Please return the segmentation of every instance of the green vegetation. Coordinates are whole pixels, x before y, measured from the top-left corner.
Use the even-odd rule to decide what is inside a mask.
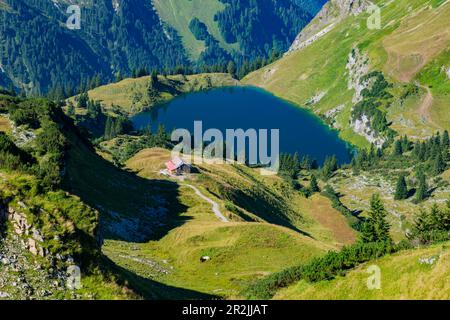
[[[99,231],[99,212],[86,204],[77,197],[62,189],[62,180],[71,148],[76,144],[89,145],[87,141],[83,140],[75,127],[56,105],[46,99],[26,99],[4,96],[0,98],[0,113],[6,112],[16,127],[17,132],[21,132],[29,138],[20,140],[17,135],[11,135],[0,132],[0,210],[14,210],[24,222],[11,221],[6,223],[1,220],[0,252],[15,253],[18,260],[12,260],[17,265],[10,267],[8,263],[2,271],[2,277],[11,277],[13,268],[26,268],[22,278],[33,291],[22,293],[16,288],[1,288],[12,296],[21,299],[33,297],[41,292],[47,292],[46,298],[73,299],[137,298],[134,294],[118,284],[118,280],[104,264],[100,248],[101,238]],[[81,267],[83,282],[89,286],[79,291],[68,291],[64,282],[67,267],[74,264]],[[88,283],[93,279],[97,282],[95,287]],[[87,154],[92,151],[86,146]]]
[[[243,69],[249,70],[248,66],[257,60],[261,61],[270,58],[274,52],[284,52],[290,45],[299,31],[310,21],[324,3],[322,0],[306,1],[292,0],[284,2],[279,2],[271,0],[256,2],[252,2],[237,0],[210,0],[206,1],[194,0],[188,1],[182,0],[158,1],[154,2],[157,10],[163,21],[177,30],[185,47],[191,58],[200,68],[211,67],[215,65],[226,65],[231,59],[236,64],[240,74],[246,74]],[[266,21],[272,21],[268,25]]]
[[[361,93],[363,99],[355,105],[352,110],[352,117],[353,121],[360,119],[364,116],[370,120],[370,127],[379,135],[387,136],[388,138],[393,139],[394,133],[388,126],[388,122],[386,118],[386,114],[381,111],[380,107],[386,109],[390,107],[391,103],[390,101],[393,97],[387,90],[388,88],[392,88],[393,85],[387,82],[382,72],[374,71],[360,78],[360,84],[367,83],[371,83],[370,87],[363,89]]]
[[[416,215],[413,227],[412,233],[408,235],[410,239],[418,240],[420,243],[427,244],[436,242],[447,241],[450,236],[450,197],[445,206],[441,208],[436,204],[433,205],[429,211],[423,210],[418,214]]]
[[[112,80],[115,73],[119,71],[126,75],[131,75],[132,70],[144,67],[153,68],[174,67],[178,65],[187,65],[188,61],[182,44],[174,30],[161,25],[159,17],[148,1],[139,0],[120,4],[120,14],[116,14],[110,3],[103,1],[88,4],[83,7],[83,32],[75,33],[61,26],[68,18],[52,3],[44,0],[34,1],[7,1],[12,11],[2,11],[1,24],[9,26],[10,32],[2,32],[1,36],[2,50],[9,52],[7,60],[3,65],[7,66],[7,74],[14,75],[14,83],[19,89],[38,94],[44,94],[49,90],[66,92],[69,97],[80,84],[97,75],[105,82]],[[21,39],[18,43],[15,39]],[[34,84],[28,87],[28,83]]]
[[[184,75],[170,75],[166,76],[160,75],[157,76],[157,84],[151,81],[151,76],[146,76],[134,79],[126,79],[116,83],[103,86],[94,89],[87,92],[88,98],[101,103],[105,112],[117,115],[131,115],[149,109],[155,105],[169,101],[174,97],[182,94],[195,91],[206,90],[214,87],[225,86],[233,86],[239,83],[228,74],[214,74]],[[87,99],[83,95],[68,99],[68,104],[78,105],[81,97],[82,102]],[[77,107],[77,114],[84,115],[86,112],[83,107]],[[155,92],[149,95],[149,89],[152,89],[150,93]]]
[[[405,176],[404,175],[400,175],[397,183],[396,190],[394,198],[396,200],[402,200],[407,199],[408,195],[408,188],[406,182]]]
[[[449,242],[443,244],[406,250],[379,258],[366,263],[350,271],[343,276],[337,276],[335,279],[311,283],[303,280],[287,288],[280,291],[275,295],[274,299],[285,300],[391,300],[446,300],[450,299],[449,267]],[[370,273],[374,265],[380,268],[381,274],[381,285],[380,289],[375,290],[367,285],[372,273]],[[432,264],[420,263],[421,260],[432,261]]]
[[[361,243],[351,246],[345,247],[339,252],[330,252],[322,257],[313,259],[308,263],[287,269],[269,276],[248,287],[243,293],[248,299],[269,299],[273,297],[279,289],[286,287],[298,281],[303,280],[313,283],[332,279],[338,275],[342,275],[346,271],[360,264],[394,252],[399,249],[389,243]]]
[[[388,214],[378,194],[376,194],[371,197],[369,216],[365,221],[362,226],[361,238],[362,242],[366,243],[381,242],[391,242],[389,230],[390,228],[389,224],[386,220]]]
[[[380,0],[376,2],[381,8],[383,30],[367,30],[367,14],[347,17],[325,35],[310,45],[284,56],[283,58],[245,77],[243,82],[252,85],[260,86],[282,98],[302,106],[307,106],[316,114],[329,119],[335,128],[339,130],[342,138],[360,147],[369,147],[367,140],[355,133],[349,126],[354,105],[354,90],[348,90],[349,80],[347,66],[352,51],[356,45],[363,55],[361,63],[367,64],[369,71],[380,70],[386,79],[394,87],[386,89],[393,97],[391,107],[379,106],[375,109],[366,106],[366,111],[378,114],[375,122],[377,128],[383,130],[386,126],[402,135],[414,136],[420,138],[428,137],[438,130],[448,129],[448,103],[449,81],[441,68],[448,65],[448,47],[449,39],[442,26],[448,26],[450,10],[448,6],[429,7],[429,1],[423,0],[389,2]],[[420,79],[420,83],[431,87],[432,99],[426,99],[426,90],[421,87],[414,89],[415,75]],[[320,24],[320,19],[314,19],[310,25],[314,26]],[[401,99],[406,91],[411,91],[407,99]],[[425,106],[429,113],[419,111]],[[318,101],[312,98],[318,96],[324,96]],[[433,42],[434,37],[440,41]],[[308,105],[313,99],[315,103]]]

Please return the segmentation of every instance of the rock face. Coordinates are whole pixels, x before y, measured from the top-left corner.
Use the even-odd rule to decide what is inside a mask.
[[[0,199],[0,224],[3,224],[6,220],[10,221],[14,232],[20,239],[22,245],[25,249],[29,251],[34,255],[44,257],[48,254],[47,250],[42,247],[41,244],[44,240],[39,230],[38,230],[28,223],[26,215],[16,210],[8,205],[7,201]],[[18,202],[19,206],[26,209],[26,205],[22,202]]]
[[[441,72],[445,73],[448,79],[450,79],[450,67],[442,66],[441,68]]]
[[[371,3],[367,0],[330,0],[322,9],[309,25],[299,34],[291,46],[287,54],[291,52],[299,50],[310,45],[328,33],[342,20],[351,15],[359,15],[367,9]]]
[[[381,148],[386,141],[387,140],[383,137],[377,134],[371,127],[371,123],[369,118],[365,115],[364,115],[359,119],[354,119],[352,123],[351,124],[353,128],[354,132],[355,132],[360,135],[365,137],[369,142],[374,144],[376,147]]]
[[[63,270],[54,269],[50,271],[43,267],[38,260],[31,257],[25,253],[20,238],[14,235],[0,241],[0,300],[5,299],[21,300],[28,299],[34,300],[51,299],[57,299],[57,297],[63,295],[73,299],[77,298],[74,292],[66,289],[67,277],[67,273]]]
[[[350,54],[349,53],[348,62],[346,68],[348,71],[348,89],[350,90],[354,89],[355,93],[352,102],[357,103],[362,100],[361,92],[369,86],[369,81],[362,82],[362,78],[369,73],[369,66],[368,59],[367,55],[361,53],[358,48],[354,48]]]

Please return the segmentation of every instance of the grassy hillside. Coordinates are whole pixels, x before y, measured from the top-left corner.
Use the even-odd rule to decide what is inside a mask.
[[[448,114],[448,95],[450,91],[450,80],[441,72],[436,71],[449,64],[448,50],[450,42],[449,28],[450,14],[449,1],[401,0],[399,1],[375,1],[381,8],[382,30],[368,30],[366,22],[369,14],[364,13],[358,16],[350,16],[334,26],[330,31],[307,47],[290,53],[280,60],[247,76],[242,82],[262,87],[281,97],[297,104],[302,107],[308,107],[317,114],[332,119],[335,127],[339,129],[343,138],[359,146],[366,146],[368,142],[361,136],[356,134],[349,126],[353,103],[354,90],[348,90],[349,73],[346,67],[354,47],[359,49],[367,61],[369,70],[383,71],[388,80],[394,86],[388,91],[394,96],[392,106],[386,110],[388,121],[393,121],[392,127],[402,134],[406,133],[418,138],[429,136],[434,130],[450,129],[450,121]],[[410,95],[404,82],[413,83],[420,80],[418,93]],[[439,74],[440,85],[438,90],[431,88],[433,84],[431,74]],[[427,93],[430,87],[432,97]]]
[[[391,299],[397,300],[410,299],[446,299],[450,299],[450,271],[448,267],[450,260],[449,243],[427,248],[402,252],[367,263],[361,266],[345,275],[330,281],[324,281],[314,284],[301,281],[295,285],[280,291],[274,299],[290,299],[295,300],[299,299],[340,300],[368,300]],[[366,272],[371,265],[377,265],[381,270],[381,290],[368,290],[367,281],[370,275]],[[435,257],[436,261],[431,265],[420,263],[419,259],[427,259]]]
[[[0,116],[0,131],[7,132],[9,132],[11,129],[10,123],[8,119],[4,117]]]
[[[146,77],[125,79],[119,82],[99,87],[88,92],[89,98],[102,103],[106,111],[120,111],[129,114],[134,114],[149,108],[155,104],[155,102],[151,102],[148,97],[148,88],[150,77]],[[214,87],[225,86],[233,86],[238,84],[238,81],[234,79],[228,74],[213,73],[211,74],[202,74],[185,76],[181,75],[167,76],[158,76],[159,86],[159,97],[157,103],[162,103],[171,99],[175,96],[185,93],[207,89]],[[72,98],[68,100],[76,106],[76,98]],[[76,110],[80,113],[85,112],[85,110]]]
[[[227,297],[234,297],[254,278],[263,276],[322,254],[331,249],[340,247],[355,240],[355,234],[341,214],[332,209],[328,200],[318,195],[310,199],[306,199],[285,190],[285,196],[282,192],[281,179],[275,177],[267,178],[260,177],[257,171],[241,166],[202,165],[197,167],[199,171],[183,181],[170,180],[179,186],[177,201],[186,208],[181,214],[173,216],[172,222],[164,227],[165,233],[149,242],[133,243],[124,241],[110,240],[105,242],[104,251],[114,262],[144,278],[160,282],[170,287],[181,287],[205,294]],[[127,162],[127,166],[137,172],[141,176],[154,181],[163,177],[159,173],[170,156],[169,151],[161,149],[145,149]],[[230,222],[222,222],[212,212],[211,205],[199,197],[188,184],[196,187],[209,198],[218,203],[220,209]],[[270,212],[259,208],[257,202],[272,208]],[[260,191],[253,194],[254,199],[247,199],[247,194],[257,189]],[[204,263],[199,262],[202,256],[209,256],[211,260]],[[245,201],[255,201],[254,207],[248,205]],[[289,205],[286,197],[290,197],[293,202]],[[285,203],[284,207],[278,207],[278,203]],[[157,293],[165,296],[164,290]]]

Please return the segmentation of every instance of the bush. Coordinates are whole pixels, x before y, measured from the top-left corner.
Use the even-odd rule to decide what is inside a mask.
[[[3,168],[11,170],[26,169],[33,162],[33,158],[27,153],[16,146],[11,140],[4,132],[0,132],[0,168]]]

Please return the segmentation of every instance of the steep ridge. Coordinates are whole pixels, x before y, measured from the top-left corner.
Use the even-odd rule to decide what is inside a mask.
[[[244,79],[244,83],[260,86],[283,98],[310,109],[339,131],[343,138],[359,146],[367,146],[367,141],[381,143],[392,135],[384,124],[382,130],[375,130],[374,119],[366,112],[364,117],[355,118],[355,114],[362,114],[354,108],[361,108],[368,100],[356,97],[366,89],[373,90],[376,73],[380,83],[387,81],[385,93],[367,92],[381,104],[377,108],[378,118],[387,117],[383,121],[400,134],[407,134],[416,138],[425,138],[437,130],[449,129],[449,117],[442,111],[450,107],[444,101],[450,91],[449,79],[445,76],[445,71],[450,63],[448,53],[449,43],[449,24],[450,6],[448,1],[435,1],[418,0],[414,1],[374,1],[381,13],[381,29],[368,29],[368,20],[376,11],[369,11],[370,5],[365,1],[330,1],[313,21],[300,34],[288,53],[280,60],[251,74]],[[431,71],[432,66],[435,66],[434,76],[441,79],[439,90],[435,89],[427,76],[428,83],[421,83],[429,87],[433,96],[432,106],[428,108],[430,116],[420,117],[420,111],[428,92],[420,83],[422,78]],[[361,124],[355,125],[357,120],[361,120]]]

